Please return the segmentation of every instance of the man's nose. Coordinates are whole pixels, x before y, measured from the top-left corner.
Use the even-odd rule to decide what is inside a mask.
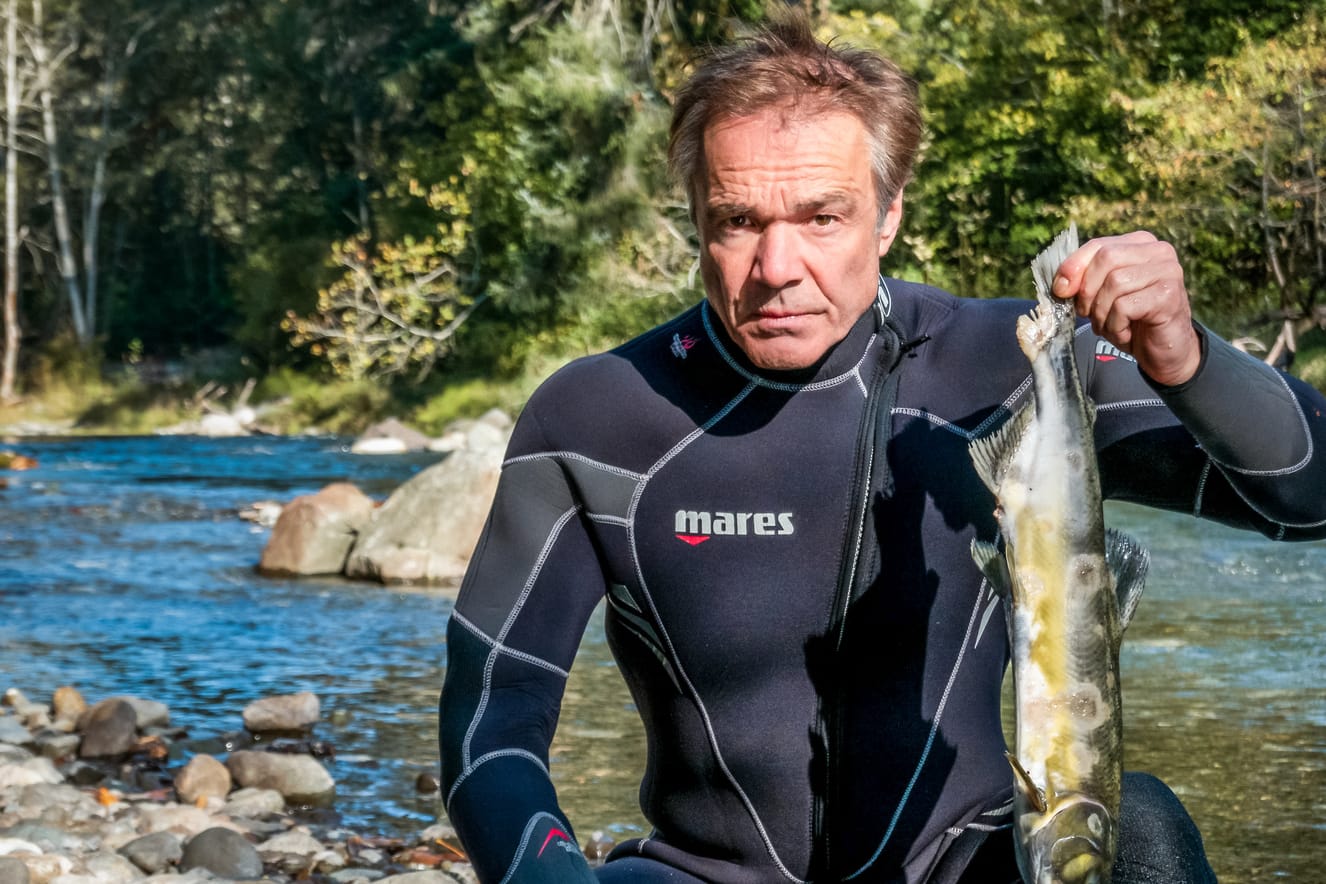
[[[761,231],[752,276],[763,285],[775,289],[787,288],[799,282],[804,274],[804,265],[801,252],[802,244],[794,225],[778,222],[769,224]]]

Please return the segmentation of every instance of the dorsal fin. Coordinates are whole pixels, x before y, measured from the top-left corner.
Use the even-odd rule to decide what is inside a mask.
[[[1053,303],[1052,286],[1054,278],[1065,259],[1079,248],[1079,237],[1075,223],[1070,223],[1069,228],[1063,231],[1053,240],[1051,244],[1034,258],[1031,265],[1037,293],[1038,302],[1043,305]]]
[[[1126,629],[1136,610],[1142,595],[1149,566],[1149,552],[1130,536],[1113,529],[1106,529],[1106,558],[1107,564],[1115,579],[1119,618],[1121,629]]]
[[[992,432],[972,440],[969,444],[969,452],[978,474],[988,489],[997,494],[1007,464],[1012,458],[1035,414],[1034,403],[1028,400],[1007,420]]]

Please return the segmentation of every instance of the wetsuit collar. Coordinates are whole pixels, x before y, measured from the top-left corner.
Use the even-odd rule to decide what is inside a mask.
[[[855,370],[878,330],[882,327],[892,308],[892,299],[887,286],[881,276],[874,301],[855,322],[845,337],[835,344],[815,363],[803,369],[781,371],[760,368],[754,365],[728,335],[721,322],[716,320],[707,301],[702,302],[702,315],[705,329],[714,344],[729,363],[740,372],[779,385],[803,385],[831,380]]]

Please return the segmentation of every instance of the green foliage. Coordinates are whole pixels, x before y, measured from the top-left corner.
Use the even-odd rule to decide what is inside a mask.
[[[268,400],[268,407],[263,410],[262,423],[279,432],[290,433],[311,430],[348,435],[356,434],[374,423],[394,415],[395,408],[389,387],[369,380],[329,380],[285,370],[268,378],[257,390],[260,399]]]
[[[1298,349],[1293,369],[1296,375],[1326,394],[1326,330],[1317,328],[1301,336],[1298,342]]]
[[[409,417],[411,425],[430,435],[440,435],[447,425],[458,419],[478,417],[493,407],[499,407],[510,412],[518,411],[525,398],[518,386],[508,383],[503,383],[484,377],[450,380],[440,392],[430,398]]]

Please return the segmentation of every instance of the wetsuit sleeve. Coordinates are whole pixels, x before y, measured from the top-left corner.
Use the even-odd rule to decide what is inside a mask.
[[[1085,332],[1079,339],[1079,359],[1097,410],[1097,443],[1107,496],[1185,511],[1239,527],[1252,528],[1277,539],[1315,539],[1326,537],[1326,397],[1307,384],[1241,352],[1199,325],[1203,359],[1195,377],[1175,388],[1156,384],[1105,342]]]
[[[555,455],[518,452],[537,447],[535,419],[523,417],[516,428],[491,511],[461,589],[447,631],[447,671],[440,703],[440,743],[445,808],[482,882],[525,884],[595,880],[558,803],[548,771],[548,758],[567,675],[590,613],[604,592],[604,578],[569,482]]]

